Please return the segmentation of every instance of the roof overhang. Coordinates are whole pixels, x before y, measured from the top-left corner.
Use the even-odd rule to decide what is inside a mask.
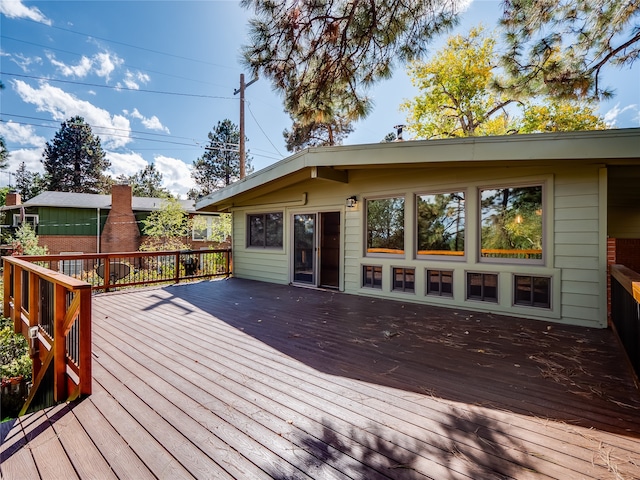
[[[308,180],[348,183],[350,170],[384,168],[433,168],[451,166],[469,166],[482,167],[539,165],[544,161],[555,164],[560,161],[597,160],[605,164],[640,164],[640,128],[628,129],[502,136],[458,138],[454,139],[412,141],[358,145],[310,148],[289,157],[209,195],[198,201],[195,209],[199,211],[226,211],[253,198]]]

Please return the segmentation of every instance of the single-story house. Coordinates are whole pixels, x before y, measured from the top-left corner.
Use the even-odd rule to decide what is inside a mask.
[[[549,321],[595,327],[607,327],[607,263],[617,262],[640,271],[640,129],[613,130],[414,141],[306,149],[196,202],[197,212],[229,212],[233,214],[232,244],[235,277],[337,290],[354,294],[509,314]]]
[[[144,237],[144,230],[142,222],[151,212],[159,210],[165,201],[161,198],[143,197],[133,197],[130,185],[113,185],[111,195],[47,191],[23,203],[20,199],[20,195],[14,192],[7,194],[6,206],[0,208],[0,213],[3,217],[2,227],[11,230],[18,228],[22,222],[29,222],[35,229],[41,246],[47,246],[50,254],[71,253],[101,253],[137,251]],[[198,217],[190,237],[184,240],[194,249],[217,247],[222,243],[212,237],[212,226],[218,220],[219,214],[196,214],[194,200],[179,200],[180,204],[188,215]]]

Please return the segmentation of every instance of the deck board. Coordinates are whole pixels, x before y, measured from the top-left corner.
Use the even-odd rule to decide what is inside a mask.
[[[233,279],[98,295],[93,298],[94,394],[83,400],[29,415],[2,427],[2,478],[69,478],[199,478],[506,479],[640,479],[640,396],[611,331],[563,326],[516,318]]]

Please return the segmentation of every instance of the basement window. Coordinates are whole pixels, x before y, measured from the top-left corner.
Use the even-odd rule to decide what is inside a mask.
[[[516,275],[514,277],[514,305],[528,306],[532,307],[545,308],[549,309],[551,306],[551,279],[547,277]]]
[[[367,288],[382,289],[382,266],[363,265],[363,281],[362,286]]]
[[[399,268],[393,268],[393,291],[411,292],[415,292],[415,268],[407,268],[401,267]]]
[[[427,270],[427,295],[441,296],[448,297],[453,297],[453,271],[449,270]]]
[[[498,275],[491,273],[481,273],[467,272],[467,300],[475,300],[498,303]]]

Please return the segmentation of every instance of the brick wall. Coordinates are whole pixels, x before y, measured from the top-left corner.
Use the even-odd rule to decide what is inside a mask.
[[[49,254],[56,255],[62,252],[72,252],[93,253],[97,253],[97,240],[96,236],[71,236],[49,235],[43,235],[38,237],[40,246],[47,246]]]
[[[617,264],[625,266],[636,272],[640,272],[640,239],[625,239],[607,238],[607,265]],[[607,277],[607,309],[609,320],[611,313],[611,278],[609,274]]]

